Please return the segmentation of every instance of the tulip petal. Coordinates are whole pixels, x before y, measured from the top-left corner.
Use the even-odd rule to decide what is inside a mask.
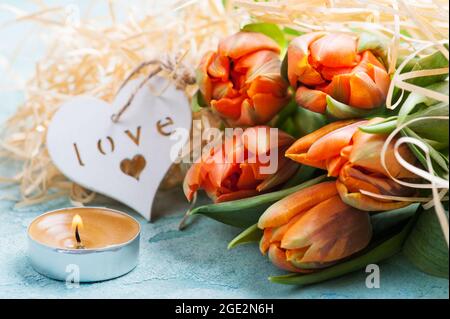
[[[213,110],[217,112],[221,115],[227,118],[236,119],[240,118],[241,112],[241,106],[244,100],[244,97],[240,96],[232,98],[223,98],[219,100],[212,100],[211,102],[211,106]]]
[[[282,249],[297,249],[309,247],[301,261],[303,263],[324,263],[336,261],[349,256],[361,250],[367,246],[370,241],[372,233],[369,215],[366,213],[349,206],[342,202],[339,196],[333,196],[310,209],[287,231],[282,240],[281,245]]]
[[[255,196],[259,194],[259,192],[255,190],[240,190],[236,191],[219,195],[214,202],[218,203],[236,200]]]
[[[297,89],[295,98],[297,105],[301,106],[307,109],[317,113],[324,113],[326,109],[327,104],[326,99],[327,94],[323,92],[318,90],[310,89],[304,86],[301,86]]]
[[[310,247],[305,247],[303,248],[286,250],[286,259],[291,262],[296,261],[298,261],[302,259],[309,248]]]
[[[316,40],[324,36],[327,33],[319,32],[312,33],[309,33],[298,37],[292,40],[288,48],[287,54],[288,58],[288,78],[292,87],[297,88],[297,82],[298,80],[307,85],[317,85],[325,82],[324,81],[319,73],[309,64],[308,57],[310,44]]]
[[[272,234],[273,234],[272,228],[268,228],[264,229],[263,235],[260,241],[259,246],[260,252],[263,254],[261,255],[265,255],[269,248],[271,243]]]
[[[342,75],[346,75],[350,73],[354,69],[351,67],[345,67],[335,68],[325,67],[321,67],[320,69],[320,73],[322,77],[326,80],[331,81],[336,77]]]
[[[313,143],[307,152],[307,158],[314,160],[323,160],[331,158],[336,156],[340,154],[341,149],[349,145],[351,141],[353,136],[358,129],[358,127],[366,123],[366,121],[360,121],[335,130],[323,136]]]
[[[301,153],[303,154],[290,154],[285,156],[298,163],[308,166],[321,169],[326,170],[326,161],[324,160],[317,161],[312,159],[308,158],[306,153]]]
[[[370,64],[368,66],[368,73],[369,75],[373,80],[385,98],[387,95],[389,89],[390,83],[390,78],[388,74],[384,69],[374,65]]]
[[[201,172],[202,164],[200,163],[195,163],[195,164],[191,166],[185,176],[183,183],[183,190],[185,195],[189,202],[192,200],[194,195],[199,188],[202,182],[201,177]]]
[[[339,75],[334,77],[331,82],[324,90],[324,91],[338,101],[342,103],[348,104],[351,92],[350,91],[350,81],[351,75],[349,74],[342,74],[344,75]]]
[[[271,150],[277,148],[281,148],[291,144],[295,140],[290,135],[280,130],[261,125],[261,126],[250,127],[245,130],[241,137],[241,141],[247,150],[254,154],[265,154]]]
[[[255,123],[259,123],[259,120],[257,115],[255,111],[251,100],[247,98],[242,102],[241,108],[241,112],[240,116],[237,120],[233,121],[233,125],[242,127],[251,126],[255,125]]]
[[[321,202],[337,194],[335,182],[324,182],[301,190],[286,197],[270,206],[261,216],[258,223],[258,228],[263,229],[269,227],[277,227],[286,223],[296,215],[302,213]]]
[[[239,32],[224,39],[219,43],[219,47],[218,51],[219,55],[225,56],[229,57],[233,59],[237,59],[253,52],[261,50],[269,50],[278,53],[280,52],[280,48],[276,42],[262,33],[254,32]]]
[[[349,157],[349,161],[354,164],[365,168],[373,172],[376,172],[384,175],[388,175],[381,163],[380,155],[387,136],[383,134],[371,134],[358,130],[353,137],[353,147]],[[413,178],[417,177],[399,164],[394,155],[394,148],[395,140],[388,145],[386,153],[385,160],[390,173],[397,178]],[[404,159],[413,164],[415,163],[415,157],[409,149],[407,145],[404,145],[399,148],[399,153]],[[383,120],[380,118],[374,118],[366,124],[374,124]]]
[[[256,179],[252,169],[251,164],[245,163],[241,163],[243,164],[240,164],[241,171],[236,187],[239,189],[253,189],[257,186],[259,182]]]
[[[222,81],[227,81],[229,77],[229,70],[230,66],[228,57],[222,56],[215,54],[215,55],[208,67],[207,71],[209,75],[210,76],[214,78],[218,78]]]
[[[327,67],[337,68],[342,67],[351,67],[356,65],[357,57],[357,40],[355,37],[345,34],[328,34],[313,42],[310,48],[312,57],[321,64]]]
[[[211,51],[205,54],[202,59],[196,72],[196,81],[203,96],[206,102],[209,103],[211,99],[212,91],[212,82],[208,74],[208,67],[212,62],[216,54]]]
[[[276,115],[288,102],[287,98],[280,98],[275,96],[271,94],[265,94],[261,93],[259,94],[255,94],[252,99],[255,112],[257,115],[258,120],[255,124],[261,124],[266,123]]]
[[[302,272],[301,270],[295,267],[289,262],[286,259],[286,255],[285,251],[281,249],[275,244],[271,244],[269,248],[268,255],[270,261],[276,266],[281,269],[292,272]]]
[[[363,52],[362,57],[358,65],[353,68],[352,73],[362,72],[364,73],[368,73],[369,71],[369,65],[376,66],[381,69],[385,70],[384,66],[376,57],[371,51],[368,50]]]
[[[301,218],[302,214],[297,214],[299,215],[294,216],[289,222],[285,224],[275,228],[268,228],[272,230],[271,234],[270,243],[274,243],[281,242],[282,239],[287,230]]]
[[[254,80],[259,76],[276,77],[279,82],[283,83],[280,72],[281,62],[278,54],[272,51],[263,50],[261,51],[257,51],[253,53],[243,57],[236,62],[234,66],[234,70],[240,73],[245,74],[245,82],[250,83]]]
[[[261,76],[251,82],[249,89],[247,91],[248,97],[252,98],[259,93],[271,94],[277,97],[284,98],[286,95],[286,83],[280,78],[273,78]]]
[[[292,155],[296,155],[306,153],[311,146],[319,139],[324,136],[336,130],[349,125],[355,123],[355,120],[348,120],[344,121],[337,121],[324,126],[317,130],[299,139],[286,151],[285,155],[290,158]]]
[[[216,83],[213,86],[212,95],[212,99],[215,100],[219,100],[225,98],[232,98],[236,97],[237,93],[233,88],[233,85],[230,80],[226,82],[222,82]]]
[[[262,192],[283,184],[298,170],[299,164],[290,160],[288,160],[284,165],[280,163],[276,172],[276,173],[271,175],[258,185],[256,189],[260,192]]]
[[[366,109],[372,109],[378,107],[383,103],[385,98],[380,90],[375,83],[367,73],[358,72],[353,74],[350,80],[350,94],[349,105],[359,108]]]
[[[361,210],[370,212],[375,211],[388,211],[408,206],[412,202],[390,201],[381,201],[369,196],[364,195],[360,193],[349,193],[347,188],[344,184],[339,181],[336,181],[336,185],[340,196],[343,202],[347,203],[346,204]]]
[[[341,169],[348,161],[349,160],[340,156],[334,156],[336,157],[329,158],[326,162],[326,167],[328,172],[328,176],[336,177],[338,176]]]
[[[386,176],[371,173],[363,167],[362,169],[349,163],[343,167],[339,177],[340,181],[345,184],[349,192],[358,192],[363,190],[378,194],[384,195],[405,197],[414,195],[415,189],[403,186]]]

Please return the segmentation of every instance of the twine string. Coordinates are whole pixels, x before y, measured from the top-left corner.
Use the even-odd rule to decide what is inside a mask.
[[[177,89],[184,90],[189,85],[195,84],[195,78],[191,69],[181,63],[187,52],[187,51],[179,57],[173,58],[169,56],[164,59],[155,59],[143,62],[134,69],[131,72],[123,82],[114,96],[117,96],[126,85],[130,82],[133,77],[147,67],[153,65],[157,65],[157,67],[147,74],[131,94],[124,105],[121,107],[119,111],[111,115],[111,119],[113,123],[117,123],[129,107],[140,90],[155,76],[164,71],[166,71],[170,80],[174,83]],[[162,91],[154,95],[159,96],[168,88],[169,83]]]

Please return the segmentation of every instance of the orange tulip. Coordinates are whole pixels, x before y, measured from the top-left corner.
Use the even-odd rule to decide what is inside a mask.
[[[281,63],[279,57],[280,49],[276,42],[261,33],[247,32],[239,32],[221,41],[217,52],[207,52],[201,61],[197,73],[197,80],[201,92],[207,104],[217,113],[231,124],[235,126],[252,126],[266,123],[274,117],[288,101],[287,84],[280,75],[280,69]]]
[[[203,156],[200,162],[193,164],[185,177],[183,188],[187,198],[190,202],[197,190],[202,189],[216,202],[223,202],[253,196],[281,185],[287,181],[298,169],[298,164],[284,157],[284,153],[294,140],[291,136],[279,130],[276,137],[270,135],[270,128],[266,126],[261,126],[246,129],[242,134],[235,135],[231,141],[226,141]],[[269,165],[275,165],[273,173],[263,170],[269,168]],[[275,163],[269,163],[270,159],[275,160]]]
[[[368,213],[346,205],[339,197],[335,182],[324,182],[299,191],[288,196],[269,207],[259,219],[258,227],[264,230],[260,245],[260,249],[263,254],[267,253],[270,260],[281,269],[294,272],[308,272],[314,269],[326,267],[355,253],[365,248],[370,241],[372,234],[370,219]]]
[[[382,211],[395,209],[411,204],[407,202],[399,201],[385,198],[381,199],[362,194],[361,189],[378,195],[397,196],[403,197],[413,195],[415,191],[397,183],[390,178],[387,171],[382,167],[380,154],[387,136],[382,134],[370,134],[362,132],[358,127],[364,124],[370,124],[378,122],[381,118],[376,118],[369,121],[340,121],[327,125],[316,131],[296,141],[285,153],[288,158],[303,164],[327,170],[329,176],[338,177],[336,184],[342,200],[349,205],[365,211]],[[399,179],[408,180],[417,177],[401,166],[393,155],[395,140],[388,145],[385,159],[390,174]],[[414,163],[414,157],[407,146],[403,145],[399,148],[400,155],[408,161]]]
[[[288,78],[291,85],[296,91],[296,98],[297,104],[314,112],[325,113],[327,106],[327,95],[340,102],[357,109],[372,109],[381,106],[385,101],[388,90],[390,79],[382,62],[369,50],[357,52],[358,35],[354,35],[319,32],[315,32],[300,36],[292,40],[288,48]]]

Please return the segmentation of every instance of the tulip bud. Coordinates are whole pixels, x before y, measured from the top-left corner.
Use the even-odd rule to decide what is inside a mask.
[[[266,191],[271,190],[285,183],[297,170],[299,165],[283,156],[286,149],[293,142],[293,138],[280,130],[263,126],[248,128],[240,134],[237,134],[230,138],[226,138],[225,142],[203,155],[200,162],[193,164],[186,174],[183,187],[187,199],[191,200],[197,190],[204,189],[210,198],[217,202],[223,202],[253,196]]]
[[[203,58],[197,71],[197,82],[205,101],[211,108],[231,125],[236,126],[252,126],[260,124],[265,124],[273,118],[289,101],[286,82],[281,78],[280,71],[281,63],[279,57],[280,49],[277,43],[263,34],[254,32],[240,32],[220,41],[218,52],[208,52]]]
[[[331,181],[315,185],[292,194],[277,202],[268,208],[261,217],[257,226],[265,231],[260,243],[260,249],[263,254],[268,253],[269,258],[275,265],[284,270],[296,272],[306,272],[319,268],[324,268],[365,248],[370,241],[372,233],[369,214],[347,205],[340,199],[336,187],[335,182]]]
[[[358,129],[361,125],[377,123],[383,119],[376,118],[369,121],[339,121],[328,125],[296,141],[286,152],[286,156],[299,163],[328,170],[328,176],[338,177],[337,188],[342,200],[347,204],[365,211],[385,211],[407,206],[410,202],[392,199],[392,197],[406,197],[414,195],[415,190],[401,185],[390,178],[389,174],[398,179],[406,180],[413,180],[418,178],[399,164],[394,155],[394,148],[395,140],[389,144],[385,153],[385,160],[389,173],[383,166],[381,160],[382,149],[388,135],[365,133]],[[404,159],[413,164],[416,159],[405,144],[398,149],[399,153]],[[363,191],[383,196],[386,198],[377,198],[362,194]]]
[[[298,37],[292,40],[288,48],[288,78],[291,85],[296,91],[296,100],[298,105],[318,113],[325,113],[327,109],[327,104],[334,100],[348,107],[357,109],[368,110],[379,107],[385,102],[389,86],[390,79],[385,67],[381,61],[371,50],[358,51],[358,34],[350,34],[318,32],[313,32]],[[328,95],[333,99],[327,99]],[[348,112],[350,115],[355,112]]]

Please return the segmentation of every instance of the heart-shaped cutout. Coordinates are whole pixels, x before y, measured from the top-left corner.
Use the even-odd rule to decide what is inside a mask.
[[[127,159],[122,160],[120,164],[120,168],[123,173],[132,177],[136,179],[137,180],[139,180],[139,176],[146,166],[146,161],[143,155],[137,154],[131,159],[125,158]]]
[[[81,96],[73,98],[60,107],[53,117],[47,132],[47,144],[50,156],[60,171],[70,179],[84,187],[113,198],[131,207],[150,221],[153,201],[159,185],[173,162],[171,157],[187,142],[192,121],[192,116],[188,100],[183,92],[176,89],[174,85],[167,86],[167,80],[161,77],[155,77],[150,81],[149,86],[145,86],[137,92],[131,104],[115,124],[110,117],[119,111],[125,104],[141,82],[141,79],[129,82],[121,91],[112,105],[93,97]],[[155,97],[154,92],[162,92],[163,93]]]

